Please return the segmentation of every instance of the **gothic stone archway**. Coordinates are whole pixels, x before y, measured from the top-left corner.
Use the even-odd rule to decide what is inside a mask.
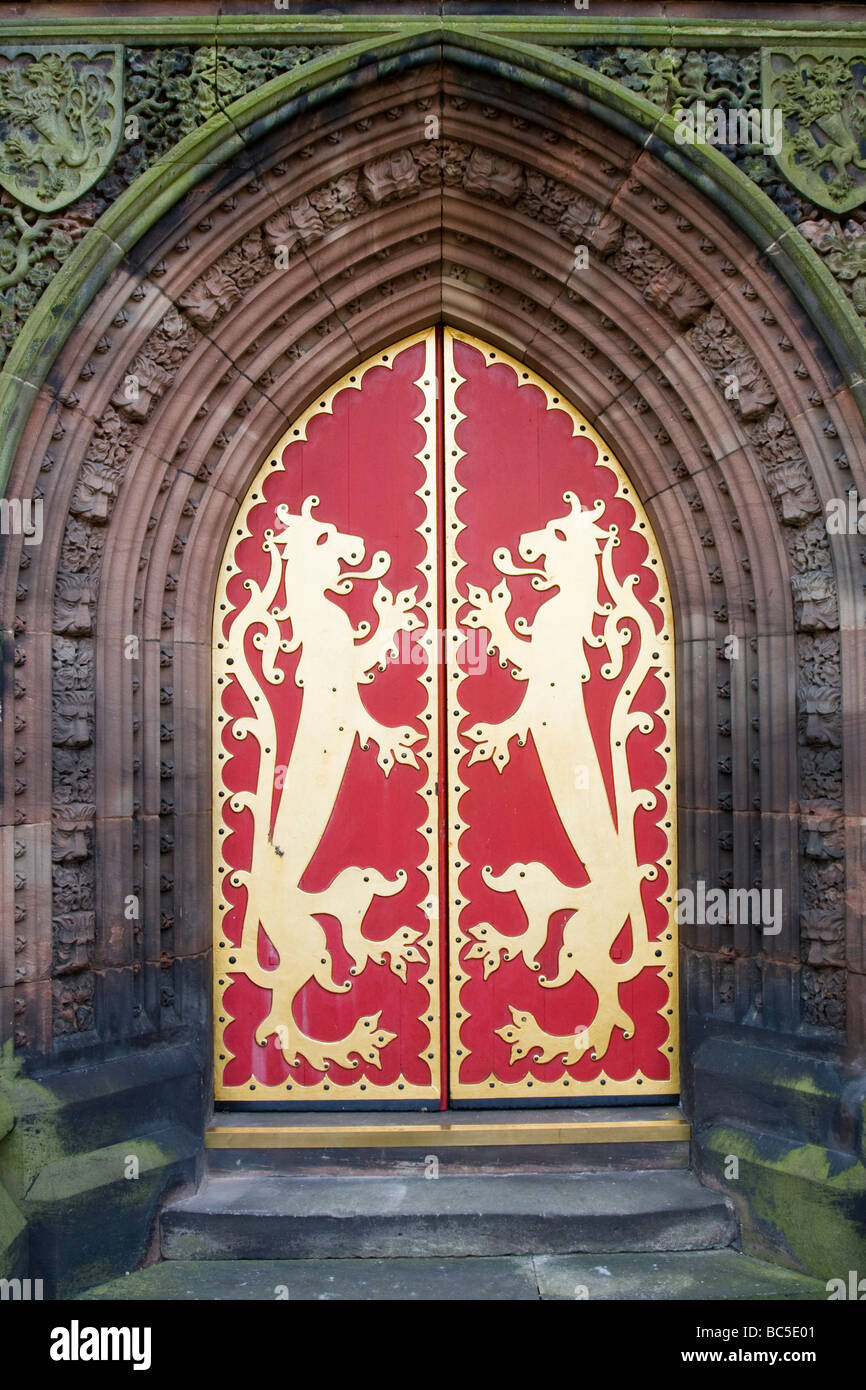
[[[859,465],[861,420],[836,368],[789,291],[742,233],[677,174],[598,119],[483,70],[429,58],[409,73],[356,82],[352,94],[270,130],[232,162],[209,171],[134,247],[74,327],[28,420],[9,491],[45,497],[45,541],[38,550],[7,548],[6,611],[15,610],[15,821],[6,838],[17,894],[16,986],[2,991],[19,1053],[46,1068],[99,1063],[107,1083],[134,1094],[138,1125],[188,1125],[209,1083],[210,814],[208,712],[211,609],[226,533],[264,451],[325,383],[391,341],[441,319],[476,333],[531,366],[574,400],[627,464],[661,545],[675,603],[679,650],[680,882],[779,889],[785,909],[777,936],[750,926],[684,929],[686,1095],[710,1178],[729,1142],[717,1121],[758,1129],[772,1088],[783,1132],[806,1137],[784,1058],[821,1079],[808,1138],[826,1145],[838,1113],[842,1054],[863,1047],[862,931],[843,865],[858,864],[859,808],[844,805],[841,688],[860,689],[856,632],[863,608],[841,543],[835,567],[822,510]],[[118,1103],[93,1143],[119,1143],[130,1131],[129,1109]],[[758,1235],[790,1259],[806,1257],[756,1218]],[[167,1165],[195,1153],[200,1138],[175,1134]],[[755,1141],[750,1158],[759,1180],[774,1164]],[[50,718],[40,692],[52,688]]]

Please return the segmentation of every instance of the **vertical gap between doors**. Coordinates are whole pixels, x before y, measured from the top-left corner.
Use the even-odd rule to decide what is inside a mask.
[[[440,990],[440,1049],[441,1089],[440,1110],[447,1110],[449,1103],[450,1071],[449,1025],[450,1021],[450,957],[448,803],[448,665],[450,653],[448,626],[445,527],[445,461],[444,420],[445,400],[443,330],[441,323],[435,330],[436,487],[437,493],[437,632],[433,647],[437,678],[437,695],[440,713],[437,769],[438,789],[437,805],[438,829]]]

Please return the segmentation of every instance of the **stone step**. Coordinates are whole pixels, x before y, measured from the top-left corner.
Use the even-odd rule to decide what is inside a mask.
[[[823,1282],[726,1250],[638,1254],[519,1256],[488,1258],[325,1260],[169,1260],[80,1294],[82,1300],[273,1301],[278,1299],[329,1301],[491,1301],[580,1300],[827,1301]]]
[[[434,1112],[294,1113],[223,1111],[216,1114],[205,1135],[208,1171],[215,1173],[247,1170],[328,1175],[368,1172],[405,1178],[424,1173],[432,1156],[448,1174],[602,1171],[632,1169],[688,1168],[690,1127],[677,1106],[635,1106]]]
[[[736,1232],[732,1207],[727,1199],[702,1187],[690,1173],[672,1170],[559,1175],[536,1174],[394,1178],[375,1175],[323,1177],[244,1173],[209,1176],[201,1190],[166,1207],[160,1219],[161,1250],[165,1259],[268,1259],[486,1256],[588,1252],[696,1250],[729,1246]]]

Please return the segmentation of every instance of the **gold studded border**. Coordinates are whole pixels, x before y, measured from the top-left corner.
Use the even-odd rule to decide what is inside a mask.
[[[435,794],[438,743],[441,735],[434,646],[430,664],[417,675],[425,690],[428,733],[426,783],[418,790],[425,803],[425,820],[420,830],[432,848],[432,873],[428,873],[428,893],[420,905],[428,920],[428,933],[421,943],[429,954],[430,968],[422,978],[429,1001],[419,1018],[429,1035],[422,1052],[433,1078],[428,1086],[411,1085],[402,1074],[388,1086],[377,1086],[373,1077],[338,1086],[323,1080],[312,1086],[299,1086],[288,1082],[269,1087],[260,1081],[231,1086],[221,1080],[230,1056],[223,1044],[223,1030],[232,1019],[222,1005],[228,977],[220,970],[221,959],[230,949],[221,932],[221,917],[227,906],[221,881],[229,869],[221,854],[222,803],[227,793],[222,784],[221,734],[225,721],[221,706],[222,688],[230,676],[225,658],[234,654],[222,631],[232,608],[222,609],[229,580],[240,571],[234,560],[236,546],[251,534],[246,523],[251,508],[261,502],[263,480],[274,471],[283,471],[282,453],[288,444],[306,438],[311,419],[332,412],[336,394],[347,389],[361,390],[365,374],[374,367],[392,367],[397,356],[416,343],[425,343],[425,368],[415,383],[423,393],[424,404],[416,420],[425,431],[425,443],[415,456],[426,472],[417,494],[425,504],[425,518],[417,529],[425,543],[425,556],[418,568],[427,585],[426,610],[430,616],[429,635],[436,642],[438,560],[436,410],[436,332],[432,329],[409,336],[345,374],[298,417],[268,454],[239,509],[225,550],[215,602],[213,636],[212,726],[213,736],[213,864],[215,1099],[219,1101],[296,1102],[301,1109],[306,1102],[367,1102],[373,1106],[382,1101],[438,1102],[442,1087],[440,1044],[441,1008],[437,798]]]
[[[639,530],[649,547],[648,561],[653,564],[659,584],[657,600],[667,617],[658,639],[664,646],[665,662],[657,674],[664,687],[669,739],[663,787],[668,797],[670,827],[664,864],[670,878],[665,899],[669,922],[658,943],[669,995],[660,1013],[669,1029],[662,1047],[671,1070],[670,1079],[660,1082],[638,1072],[623,1081],[601,1074],[593,1081],[581,1082],[567,1075],[552,1083],[533,1078],[531,1090],[524,1082],[510,1083],[492,1075],[471,1086],[458,1082],[459,1069],[468,1054],[460,1032],[469,1015],[460,998],[465,976],[459,962],[460,949],[467,943],[458,926],[459,914],[468,903],[457,887],[462,858],[458,846],[465,826],[458,806],[466,788],[459,771],[465,749],[460,747],[456,729],[465,714],[458,693],[462,673],[453,666],[449,673],[446,730],[448,756],[450,1028],[450,1095],[456,1100],[496,1100],[622,1096],[670,1095],[679,1092],[678,962],[676,921],[674,903],[677,878],[677,848],[675,733],[676,726],[673,615],[663,560],[644,509],[622,466],[593,426],[562,395],[523,364],[470,335],[446,327],[443,346],[445,511],[445,567],[449,597],[464,564],[457,552],[457,539],[464,528],[457,515],[457,503],[464,490],[456,480],[456,469],[464,453],[455,437],[463,416],[455,401],[463,380],[454,364],[454,341],[464,342],[481,352],[485,365],[504,364],[513,370],[520,385],[532,385],[543,391],[549,409],[563,410],[571,417],[575,435],[591,439],[618,480],[617,496],[626,496],[636,515],[631,530]]]

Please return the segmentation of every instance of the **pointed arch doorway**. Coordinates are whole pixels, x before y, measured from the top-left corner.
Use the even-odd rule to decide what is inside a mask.
[[[223,560],[214,617],[215,1056],[217,1102],[303,1109],[583,1104],[588,1100],[668,1098],[678,1092],[673,631],[665,571],[648,520],[623,469],[588,422],[561,394],[508,355],[448,327],[415,334],[355,368],[311,404],[269,454],[235,518]]]

